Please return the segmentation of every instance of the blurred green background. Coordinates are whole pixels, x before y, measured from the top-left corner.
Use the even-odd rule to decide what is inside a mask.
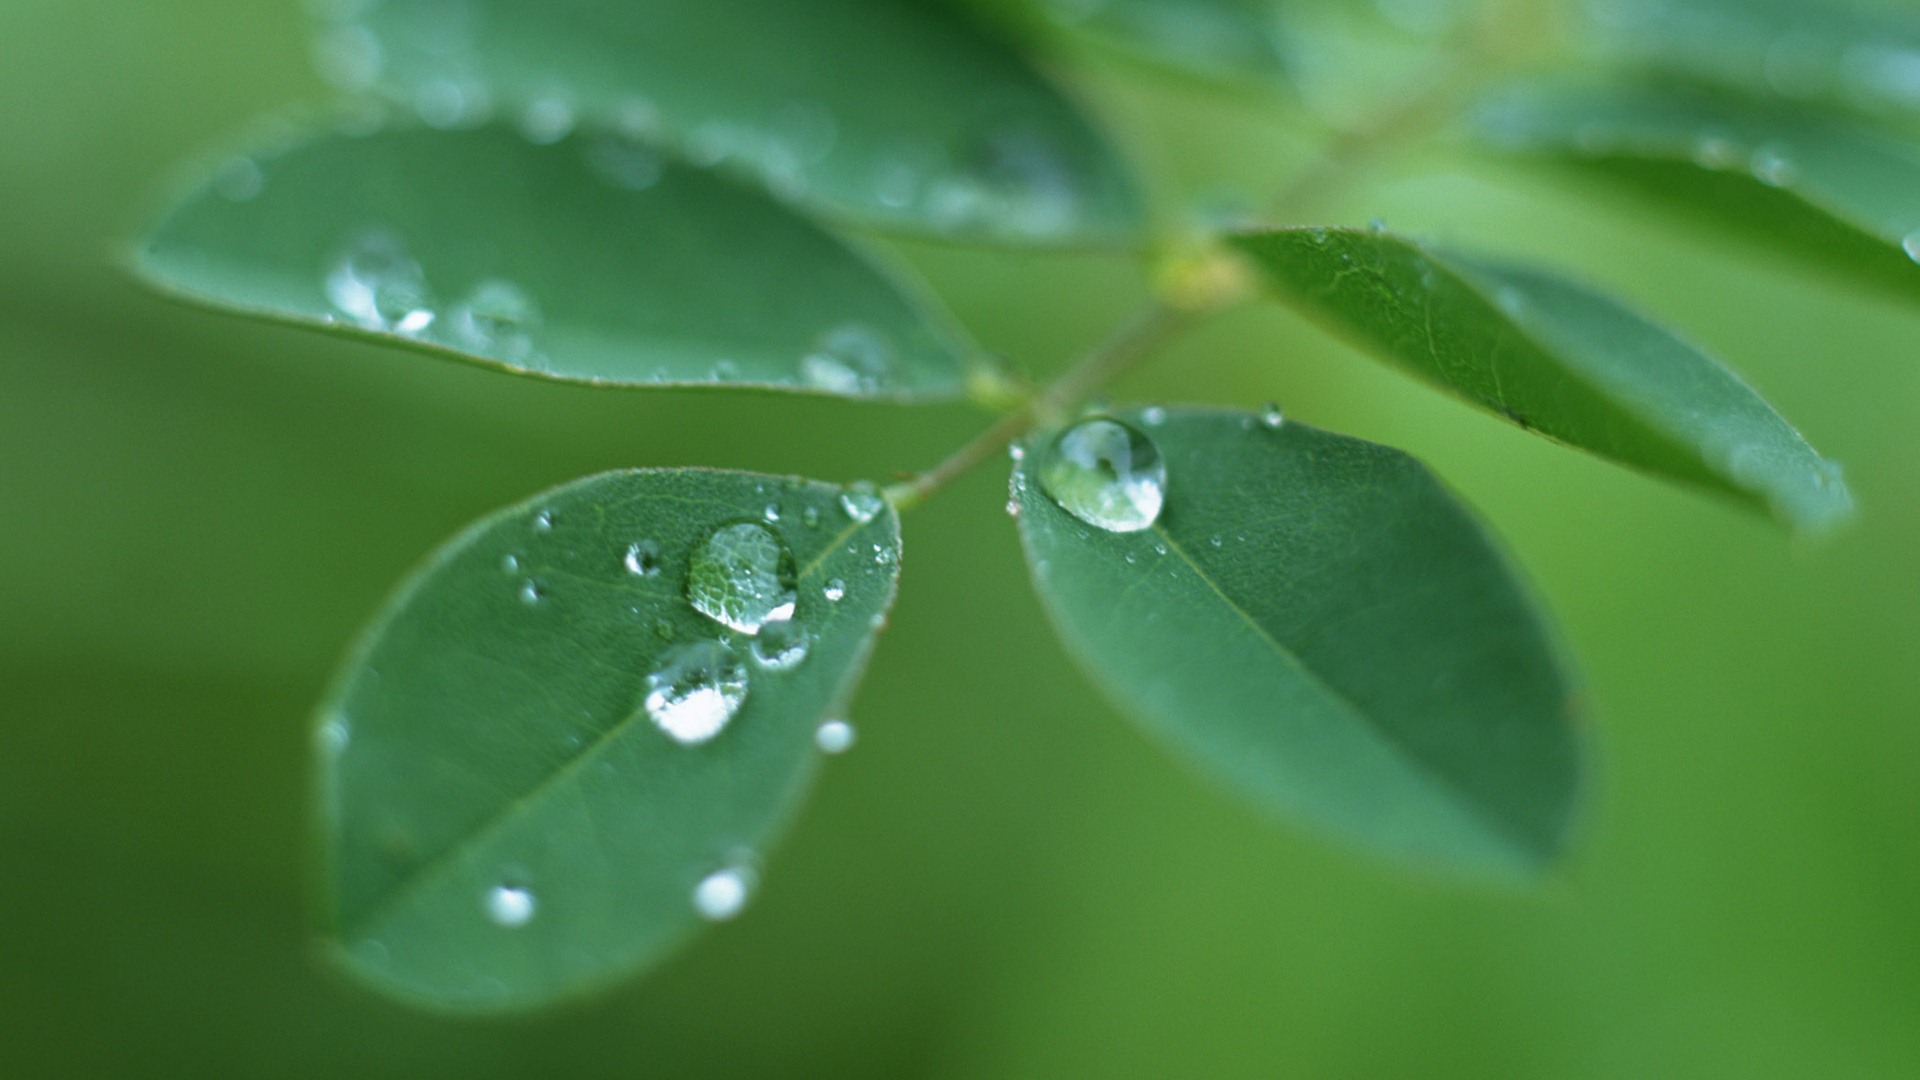
[[[970,411],[566,388],[173,307],[139,293],[110,263],[169,169],[273,107],[318,96],[297,0],[0,0],[0,630],[0,1072],[8,1076],[518,1076],[1896,1077],[1920,1075],[1920,310],[1852,292],[1522,172],[1391,171],[1335,215],[1553,259],[1621,292],[1734,361],[1828,453],[1847,463],[1864,511],[1855,528],[1820,544],[1512,431],[1358,357],[1275,308],[1247,308],[1187,339],[1123,393],[1244,404],[1277,398],[1295,418],[1403,446],[1425,457],[1496,524],[1557,611],[1588,670],[1604,760],[1583,850],[1561,879],[1535,892],[1486,891],[1409,877],[1248,813],[1171,763],[1097,698],[1055,645],[1027,586],[993,469],[911,516],[902,602],[858,703],[859,750],[833,765],[747,918],[708,935],[651,977],[564,1014],[460,1023],[405,1012],[346,983],[312,959],[305,906],[307,714],[343,645],[410,563],[471,518],[561,480],[617,465],[705,463],[848,479],[930,464],[983,422]],[[1035,371],[1057,367],[1142,295],[1137,271],[1112,259],[909,250],[983,341]],[[1302,150],[1287,126],[1245,101],[1219,101],[1115,68],[1081,85],[1165,191],[1270,187]]]

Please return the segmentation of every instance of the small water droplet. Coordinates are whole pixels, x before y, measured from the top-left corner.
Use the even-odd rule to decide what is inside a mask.
[[[816,746],[821,752],[831,755],[837,755],[843,753],[852,747],[856,741],[857,733],[853,726],[845,720],[832,719],[824,722],[817,728],[815,735]]]
[[[316,739],[320,747],[328,753],[337,754],[345,750],[351,740],[351,728],[345,717],[336,715],[324,722],[317,730]]]
[[[1026,455],[1025,445],[1019,442],[1009,443],[1008,452],[1010,460],[1016,464],[1023,461]]]
[[[525,888],[507,885],[497,885],[487,892],[484,903],[486,914],[490,920],[501,927],[514,928],[524,926],[534,917],[538,904],[533,893]]]
[[[324,281],[326,295],[335,308],[364,328],[397,332],[410,335],[422,332],[435,320],[432,297],[423,271],[396,235],[375,229],[359,236],[342,251]]]
[[[1167,414],[1165,408],[1158,406],[1151,406],[1141,411],[1141,422],[1149,427],[1157,427],[1164,423]]]
[[[535,580],[529,579],[523,583],[518,596],[524,604],[531,606],[537,605],[543,601],[546,595],[545,588]]]
[[[788,549],[769,528],[753,521],[723,527],[712,534],[691,559],[688,582],[688,599],[694,608],[716,621],[747,634],[758,634],[765,623],[792,618],[797,601],[795,560]]]
[[[1217,549],[1222,547],[1224,543],[1224,538],[1219,534],[1214,534],[1209,539],[1209,545]]]
[[[702,744],[717,735],[741,708],[748,694],[748,672],[731,648],[719,641],[700,641],[669,649],[648,679],[642,705],[648,715],[665,734],[684,745]]]
[[[1783,148],[1769,145],[1761,147],[1754,152],[1750,164],[1753,175],[1763,183],[1773,187],[1788,187],[1798,180],[1798,169]]]
[[[835,578],[826,582],[822,590],[824,598],[828,601],[836,603],[843,599],[846,594],[846,585],[841,579]]]
[[[820,510],[815,506],[809,505],[803,509],[802,518],[803,522],[807,527],[812,528],[817,527],[820,522]]]
[[[452,319],[453,329],[460,340],[470,348],[511,363],[521,363],[530,358],[534,350],[532,333],[540,323],[539,308],[523,289],[511,282],[499,279],[480,282],[454,309]]]
[[[732,359],[722,358],[715,361],[711,369],[710,376],[713,381],[724,382],[732,381],[738,377],[738,366]]]
[[[549,532],[553,527],[556,515],[552,510],[541,510],[535,516],[532,523],[533,530],[537,532]]]
[[[787,619],[766,622],[752,643],[751,652],[759,666],[773,671],[786,671],[798,666],[805,660],[810,650],[811,638],[806,629],[795,621]]]
[[[843,510],[852,521],[862,524],[870,523],[885,507],[885,501],[876,488],[869,482],[859,481],[842,490],[839,501]]]
[[[1261,414],[1261,424],[1269,430],[1278,431],[1285,425],[1285,417],[1283,411],[1278,404],[1269,402],[1263,408]]]
[[[1039,473],[1042,488],[1064,509],[1086,523],[1111,532],[1133,532],[1150,528],[1159,516],[1165,499],[1166,469],[1158,449],[1146,435],[1112,419],[1091,419],[1072,426],[1054,441]]]
[[[658,545],[650,540],[642,540],[629,545],[623,557],[623,563],[628,572],[636,576],[649,577],[658,573],[661,568],[661,560]]]
[[[1905,236],[1902,242],[1902,247],[1907,256],[1916,263],[1920,263],[1920,229],[1916,229]]]
[[[848,323],[835,328],[823,336],[818,347],[801,360],[801,377],[812,386],[835,393],[848,394],[874,393],[886,389],[895,358],[895,349],[887,334],[860,323]]]
[[[502,557],[501,564],[502,570],[510,574],[519,572],[520,566],[520,561],[517,555],[511,554],[507,554]]]
[[[702,918],[716,922],[729,920],[740,914],[750,900],[758,880],[758,875],[751,867],[743,864],[737,864],[717,871],[702,879],[695,887],[692,894],[692,902],[696,911]]]
[[[779,507],[774,504],[770,504],[764,508],[763,515],[763,520],[770,524],[777,523],[781,520],[782,515]]]

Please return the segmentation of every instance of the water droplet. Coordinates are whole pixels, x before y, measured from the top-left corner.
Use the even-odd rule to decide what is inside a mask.
[[[1157,427],[1164,423],[1167,414],[1165,408],[1158,406],[1149,406],[1141,412],[1141,420],[1146,426]]]
[[[857,734],[853,726],[845,720],[834,719],[823,722],[817,729],[815,735],[816,746],[821,752],[832,755],[842,754],[852,747],[856,740]]]
[[[648,679],[642,707],[662,731],[684,746],[703,743],[717,735],[740,709],[748,694],[748,672],[731,648],[719,641],[700,641],[669,649]]]
[[[215,190],[223,197],[234,202],[246,202],[258,197],[264,189],[265,181],[264,175],[258,164],[250,157],[240,157],[229,162],[219,170],[214,179]]]
[[[1714,170],[1725,170],[1740,167],[1745,157],[1739,144],[1732,137],[1722,134],[1711,134],[1702,138],[1695,146],[1693,156],[1695,163],[1703,168]]]
[[[726,921],[738,915],[748,903],[757,884],[758,874],[750,867],[742,864],[726,867],[705,877],[695,887],[692,894],[692,904],[701,917],[710,921]]]
[[[536,898],[529,889],[507,885],[497,885],[487,892],[484,903],[486,913],[489,919],[497,925],[508,928],[516,928],[526,925],[534,916],[537,906]]]
[[[454,310],[452,320],[454,329],[460,340],[473,349],[512,363],[524,362],[532,355],[534,348],[531,333],[539,324],[540,314],[537,306],[524,290],[509,281],[494,279],[479,283]]]
[[[841,579],[836,578],[828,580],[822,590],[824,598],[828,601],[836,603],[843,599],[846,594],[846,585]]]
[[[1798,170],[1783,148],[1775,146],[1763,146],[1754,152],[1750,164],[1753,175],[1763,183],[1773,187],[1788,187],[1798,180]]]
[[[840,505],[850,519],[861,524],[870,523],[886,505],[884,499],[870,482],[860,481],[848,486],[840,495]]]
[[[520,568],[520,562],[519,557],[511,553],[503,556],[501,562],[501,566],[504,571],[508,573],[517,573]]]
[[[733,360],[726,358],[721,358],[713,364],[710,374],[712,380],[720,382],[732,381],[738,377],[738,366]]]
[[[532,525],[535,532],[549,532],[553,527],[556,514],[550,510],[542,510],[535,515]]]
[[[336,754],[344,751],[351,741],[351,731],[349,723],[344,716],[335,715],[324,722],[317,730],[316,739],[320,747],[326,752]]]
[[[773,671],[785,671],[796,667],[806,659],[810,649],[811,637],[804,627],[790,619],[767,621],[752,643],[751,652],[759,666]]]
[[[658,573],[661,567],[661,560],[658,545],[650,540],[642,540],[631,544],[624,553],[623,562],[628,572],[636,576],[649,577]]]
[[[543,601],[546,595],[545,588],[536,581],[529,579],[523,583],[519,593],[521,601],[530,606],[537,605]]]
[[[716,621],[747,634],[758,634],[765,623],[792,618],[797,601],[795,559],[773,531],[758,523],[746,522],[720,528],[692,556],[688,582],[688,598],[694,608]]]
[[[1111,419],[1091,419],[1072,426],[1054,441],[1039,473],[1041,485],[1057,504],[1084,522],[1112,532],[1135,532],[1151,527],[1161,513],[1166,489],[1166,469],[1156,445],[1143,433]]]
[[[782,516],[780,509],[776,504],[769,504],[763,511],[763,520],[770,524],[776,523],[780,521]]]
[[[538,145],[548,145],[559,141],[572,132],[576,121],[573,105],[563,97],[551,96],[536,99],[527,106],[520,118],[520,130],[525,138]]]
[[[815,506],[810,505],[804,508],[802,516],[803,523],[809,528],[813,528],[818,526],[820,522],[820,510]]]
[[[416,334],[426,329],[436,318],[424,272],[395,235],[378,230],[362,234],[342,252],[323,283],[328,300],[341,312],[364,328]]]
[[[846,394],[874,393],[886,389],[896,353],[890,340],[883,332],[863,324],[849,323],[835,328],[824,335],[818,347],[801,360],[801,376],[811,385],[830,392]]]
[[[1026,454],[1025,445],[1019,442],[1015,442],[1008,445],[1008,454],[1011,461],[1017,464],[1025,459]]]
[[[1278,431],[1285,425],[1285,415],[1278,404],[1269,402],[1263,408],[1261,414],[1261,424],[1269,430]]]
[[[1905,236],[1902,242],[1902,247],[1907,256],[1916,263],[1920,263],[1920,229],[1916,229]]]

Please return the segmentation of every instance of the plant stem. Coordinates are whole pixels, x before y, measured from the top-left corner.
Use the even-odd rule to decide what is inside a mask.
[[[1037,425],[1059,423],[1099,389],[1151,354],[1156,347],[1193,320],[1195,316],[1156,301],[1139,311],[1033,399],[992,425],[932,468],[910,480],[887,487],[885,494],[898,511],[913,507],[981,463],[1003,452],[1005,448]]]

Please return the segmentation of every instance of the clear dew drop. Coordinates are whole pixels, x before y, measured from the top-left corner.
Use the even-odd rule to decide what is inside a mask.
[[[842,491],[839,501],[843,510],[851,520],[861,524],[869,523],[881,512],[886,502],[872,483],[861,481],[850,485]]]
[[[321,749],[332,754],[338,754],[345,750],[351,741],[351,728],[345,716],[336,715],[321,724],[316,733],[316,740]]]
[[[526,888],[502,884],[494,887],[487,892],[484,899],[484,906],[487,917],[496,925],[506,928],[517,928],[525,925],[531,921],[537,911],[537,900],[533,893]]]
[[[1278,431],[1285,425],[1285,414],[1278,404],[1269,402],[1263,408],[1260,415],[1261,425],[1271,431]]]
[[[658,574],[661,568],[661,558],[658,545],[650,540],[641,540],[629,545],[623,557],[623,564],[628,572],[634,576],[649,577]]]
[[[776,523],[780,521],[782,517],[781,509],[775,504],[770,504],[764,508],[762,516],[764,521],[770,524]]]
[[[810,528],[818,527],[820,520],[820,512],[817,507],[810,505],[804,508],[802,515],[802,520],[805,525]]]
[[[1090,419],[1072,426],[1053,442],[1039,472],[1040,485],[1058,505],[1086,523],[1111,532],[1134,532],[1150,528],[1158,518],[1165,499],[1166,469],[1158,449],[1145,434],[1111,419]]]
[[[519,593],[520,601],[529,606],[535,606],[541,603],[546,597],[546,589],[536,581],[529,579],[523,583]]]
[[[668,649],[656,670],[648,676],[642,705],[651,720],[667,735],[682,745],[696,745],[708,741],[721,732],[745,702],[748,691],[748,671],[730,647],[719,641],[700,641]]]
[[[708,875],[695,886],[691,898],[694,909],[704,919],[715,922],[730,920],[740,914],[751,899],[758,882],[758,875],[750,866],[740,864],[727,867]]]
[[[424,272],[396,235],[375,229],[359,236],[340,253],[324,280],[324,293],[335,308],[363,328],[412,335],[424,331],[435,320],[433,301]]]
[[[553,527],[556,514],[550,510],[542,510],[535,515],[532,525],[535,532],[549,532]]]
[[[799,666],[807,658],[811,645],[811,636],[803,626],[792,619],[767,622],[752,642],[751,653],[756,663],[762,668],[774,671],[787,671]]]
[[[688,600],[695,609],[724,625],[750,635],[758,634],[766,623],[792,618],[797,602],[795,558],[772,530],[757,522],[743,522],[717,529],[692,556],[688,581]]]
[[[500,564],[503,571],[510,574],[517,573],[520,568],[520,560],[517,555],[509,553],[503,556]]]
[[[1920,229],[1916,229],[1905,236],[1902,242],[1902,248],[1909,258],[1916,263],[1920,263]]]
[[[534,349],[532,334],[540,322],[539,308],[523,289],[509,281],[494,279],[481,282],[454,308],[451,324],[457,337],[467,347],[512,363],[524,362],[532,356]]]
[[[887,388],[889,374],[895,363],[895,347],[883,331],[858,323],[849,323],[837,327],[824,334],[817,348],[801,359],[801,376],[810,385],[832,393],[849,394],[875,393]]]
[[[1151,406],[1141,411],[1141,422],[1149,427],[1157,427],[1164,423],[1166,418],[1166,410],[1159,406]]]
[[[830,580],[823,586],[822,595],[829,602],[836,603],[843,599],[846,594],[846,585],[841,579],[835,578]]]
[[[837,755],[845,752],[853,746],[857,738],[857,731],[847,720],[832,719],[824,722],[815,730],[815,745],[824,754]]]

